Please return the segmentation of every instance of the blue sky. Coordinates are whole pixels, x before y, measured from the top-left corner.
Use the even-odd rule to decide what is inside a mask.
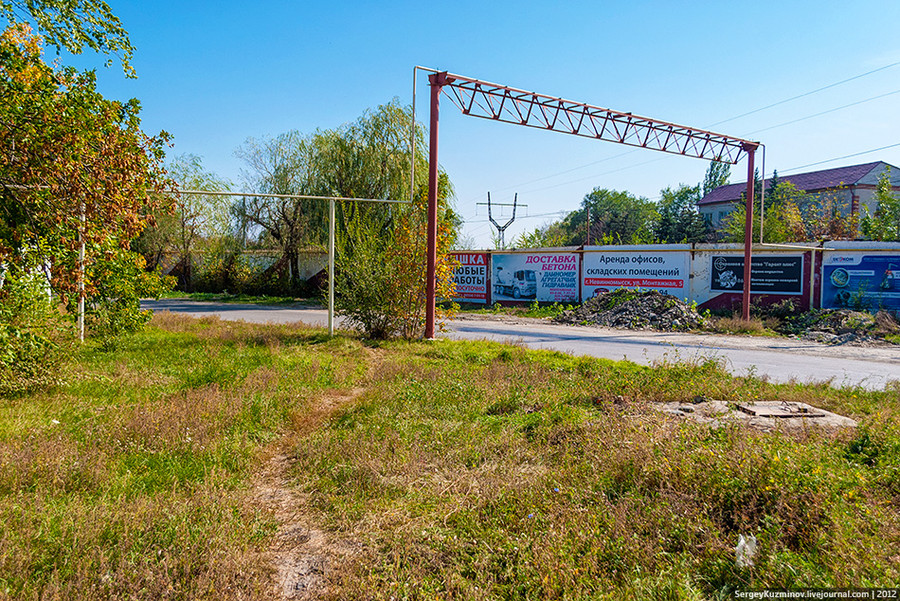
[[[83,56],[67,61],[82,67],[97,67],[101,91],[110,98],[139,98],[147,133],[165,129],[174,135],[173,155],[188,153],[202,156],[206,168],[240,185],[242,164],[233,151],[249,137],[274,136],[291,129],[309,132],[355,120],[364,110],[397,98],[411,103],[412,67],[422,65],[532,91],[764,142],[767,148],[766,169],[787,173],[796,167],[900,143],[900,64],[900,43],[900,3],[888,1],[668,2],[307,2],[215,2],[110,0],[136,47],[137,80],[126,80],[118,68],[103,69],[101,57]],[[477,246],[490,245],[490,229],[483,203],[489,190],[494,201],[510,202],[515,192],[527,207],[507,233],[507,239],[556,217],[556,212],[576,209],[584,195],[598,185],[656,199],[661,188],[700,181],[707,166],[703,161],[461,116],[446,99],[442,104],[439,159],[457,189],[456,208],[466,221],[462,232]],[[900,145],[883,151],[826,163],[803,171],[880,160],[900,166]],[[877,69],[875,73],[739,119],[724,120]],[[427,85],[424,74],[419,77],[419,120],[427,122]],[[741,163],[732,170],[732,182],[743,181],[746,168]]]

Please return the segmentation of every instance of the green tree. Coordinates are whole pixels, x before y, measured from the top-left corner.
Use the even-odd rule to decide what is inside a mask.
[[[708,229],[697,209],[697,203],[701,197],[701,185],[691,186],[681,184],[677,189],[666,188],[661,191],[661,198],[658,204],[659,217],[655,230],[656,241],[663,243],[684,243],[705,242],[708,236]]]
[[[876,186],[874,198],[877,203],[875,211],[871,215],[866,211],[861,223],[862,234],[873,240],[882,241],[900,241],[900,198],[893,192],[891,183],[890,168],[886,167],[880,176]]]
[[[59,50],[65,49],[73,54],[80,54],[86,49],[117,57],[121,62],[126,75],[135,76],[130,63],[134,51],[127,34],[120,21],[113,13],[107,3],[100,0],[0,0],[0,14],[6,19],[9,27],[32,23],[47,43]]]
[[[249,168],[244,180],[254,191],[275,194],[306,195],[395,200],[409,200],[410,168],[409,136],[412,128],[411,109],[403,106],[396,100],[368,111],[354,122],[333,130],[319,130],[307,136],[293,130],[270,140],[249,140],[236,152]],[[240,214],[278,247],[283,255],[271,270],[287,274],[292,289],[299,284],[291,270],[298,249],[304,246],[325,244],[327,203],[322,201],[284,198],[270,199],[249,199],[239,207]],[[364,219],[366,232],[380,232],[386,236],[393,230],[397,208],[384,204],[341,202],[337,208],[338,229],[346,230],[354,220]],[[416,191],[427,185],[427,159],[423,128],[417,124]],[[441,180],[443,198],[451,198],[449,179],[444,176]],[[447,217],[457,225],[459,221],[448,207]]]
[[[659,217],[655,203],[643,197],[637,197],[627,192],[611,190],[597,187],[585,196],[581,204],[581,210],[571,213],[562,222],[569,235],[567,244],[581,244],[585,243],[587,209],[590,209],[590,236],[593,243],[617,244],[648,243],[653,240],[653,232]]]
[[[550,223],[537,227],[532,230],[524,232],[514,239],[512,246],[515,248],[530,248],[549,247],[564,246],[566,243],[566,239],[559,227],[552,223]]]
[[[256,240],[264,246],[273,246],[281,252],[280,259],[262,276],[266,278],[273,276],[285,282],[286,291],[296,291],[301,284],[295,268],[299,251],[302,247],[324,243],[326,234],[326,205],[322,201],[282,197],[276,198],[245,197],[235,208],[239,218],[257,232]],[[248,139],[236,152],[249,169],[243,173],[245,182],[252,191],[264,194],[297,195],[328,195],[323,179],[324,150],[321,145],[322,132],[307,137],[296,131],[290,131],[270,139]]]
[[[141,258],[129,252],[129,245],[167,200],[160,193],[170,186],[161,164],[166,136],[148,137],[140,130],[139,103],[109,101],[96,91],[94,74],[66,68],[55,70],[42,61],[42,41],[22,25],[7,29],[0,37],[0,157],[0,263],[19,265],[29,249],[41,249],[42,261],[50,261],[52,290],[64,300],[73,298],[79,278],[78,249],[83,239],[89,260],[85,285],[90,307],[101,307],[106,301],[102,290],[112,282],[107,278],[132,277],[125,271],[115,269],[113,265],[144,265]],[[127,310],[140,315],[137,292],[127,299]]]
[[[720,186],[727,185],[730,175],[730,164],[716,161],[711,161],[707,169],[702,186],[702,194],[705,196]]]
[[[368,336],[378,338],[398,336],[413,338],[423,335],[426,282],[426,214],[428,190],[428,175],[423,126],[416,124],[417,148],[413,203],[407,205],[342,202],[338,214],[339,230],[336,309]],[[322,157],[321,170],[331,196],[403,200],[409,198],[410,172],[409,136],[413,125],[411,109],[402,107],[396,100],[366,113],[354,123],[339,130],[319,135],[328,151]],[[455,242],[459,219],[450,206],[453,189],[447,174],[440,169],[438,180],[437,292],[439,297],[450,297],[452,262],[446,253]]]
[[[175,263],[171,270],[179,276],[179,288],[191,291],[193,283],[193,267],[197,261],[197,253],[202,252],[205,257],[204,264],[215,263],[217,254],[234,245],[230,239],[234,233],[232,207],[233,197],[216,195],[176,194],[175,211],[155,215],[154,223],[143,230],[131,247],[142,254],[147,262],[147,269],[153,271],[167,258]],[[180,190],[226,192],[231,190],[231,183],[204,169],[201,157],[189,154],[176,157],[165,166],[169,175],[178,185]]]
[[[759,240],[759,228],[762,223],[763,242],[770,243],[801,242],[809,240],[811,235],[800,207],[806,203],[808,198],[805,192],[796,188],[792,183],[775,179],[775,186],[770,186],[765,197],[764,221],[762,221],[763,207],[758,197],[754,203],[754,242]],[[746,204],[743,198],[725,222],[722,229],[724,240],[730,242],[744,242]]]
[[[367,337],[381,339],[396,337],[419,338],[424,332],[426,281],[426,247],[427,191],[426,187],[418,189],[413,204],[396,206],[388,229],[377,220],[371,220],[364,212],[357,212],[348,218],[347,225],[339,232],[336,283],[336,310]],[[448,206],[450,186],[445,173],[439,186],[436,280],[437,298],[451,298],[453,261],[447,255],[454,237],[454,218]]]
[[[759,240],[761,224],[763,241],[769,243],[801,242],[828,239],[852,239],[857,229],[857,217],[851,214],[848,200],[837,190],[810,195],[790,182],[779,179],[775,171],[768,183],[764,204],[756,197],[754,204],[754,240]],[[735,211],[731,213],[722,227],[723,240],[733,242],[743,242],[746,207],[743,196]]]
[[[522,235],[514,241],[514,245],[520,247],[540,245],[547,246],[573,246],[585,244],[588,238],[588,227],[590,227],[590,240],[592,244],[636,244],[652,242],[659,217],[656,204],[645,198],[635,196],[627,192],[611,190],[597,187],[584,197],[579,210],[570,213],[560,221],[554,222]],[[588,224],[588,213],[590,213],[590,224]]]

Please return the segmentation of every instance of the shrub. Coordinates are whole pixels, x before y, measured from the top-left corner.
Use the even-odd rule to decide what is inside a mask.
[[[12,264],[0,274],[0,394],[17,393],[56,382],[61,355],[59,344],[50,337],[62,338],[68,329],[48,293],[49,287],[43,267],[38,265],[29,255],[19,264]]]
[[[158,297],[161,293],[174,287],[174,278],[144,271],[145,261],[140,254],[118,248],[105,251],[90,267],[87,276],[89,281],[94,283],[94,289],[86,301],[86,324],[89,328],[90,335],[98,340],[102,348],[109,350],[116,347],[120,337],[140,330],[150,319],[152,312],[140,309],[140,298],[149,296]]]
[[[426,244],[424,238],[427,205],[423,194],[413,204],[398,208],[394,217],[386,227],[375,220],[366,218],[365,212],[360,211],[347,225],[339,240],[335,283],[336,291],[335,308],[368,338],[385,339],[394,337],[415,338],[423,335],[426,303]],[[451,242],[452,229],[445,213],[438,225],[437,297],[451,298],[451,278],[452,262],[446,252]]]

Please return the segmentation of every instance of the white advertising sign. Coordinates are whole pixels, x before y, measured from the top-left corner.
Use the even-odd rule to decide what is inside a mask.
[[[684,251],[655,252],[651,251],[638,251],[634,252],[585,252],[582,285],[583,300],[617,288],[642,289],[653,289],[682,298],[687,298],[689,294],[689,253]]]

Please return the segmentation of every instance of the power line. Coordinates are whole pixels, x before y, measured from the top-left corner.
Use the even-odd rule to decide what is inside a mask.
[[[810,115],[799,118],[786,122],[750,132],[747,136],[784,126],[827,114],[840,110],[882,98],[900,93],[900,89],[894,91],[882,94],[845,105]]]
[[[882,98],[900,93],[900,89],[890,92],[878,95],[824,111],[765,128],[749,132],[747,136],[785,126],[854,106]],[[529,192],[539,192],[590,179],[598,178],[615,173],[642,166],[662,160],[667,157],[660,157],[651,160],[598,174],[595,174],[574,180],[570,180],[542,188],[531,190]]]
[[[708,128],[728,122],[806,97],[828,89],[836,87],[867,76],[900,65],[900,60],[887,65],[802,93],[712,124]],[[524,186],[556,177],[637,152],[637,148],[609,157],[525,182],[498,189],[498,191]],[[899,90],[882,95],[870,98],[833,109],[777,125],[751,132],[746,135],[751,135],[822,115],[900,92]],[[532,191],[540,191],[599,177],[647,164],[646,162],[640,164],[564,182]],[[662,159],[655,159],[647,162],[653,162]]]
[[[804,165],[783,170],[782,173],[798,170],[827,163],[877,152],[887,149],[894,148],[900,146],[899,142],[894,144],[888,145],[873,149],[850,154]]]
[[[516,184],[503,188],[498,189],[498,191],[502,191],[522,186],[526,186],[537,182],[542,181],[556,177],[588,167],[592,166],[618,158],[637,152],[640,149],[633,149],[628,151],[585,164],[552,174],[534,179],[520,184]]]
[[[880,71],[900,65],[900,61],[898,61],[852,77],[836,82],[796,96],[773,103],[768,105],[712,124],[708,127],[713,127],[728,122],[753,114],[817,93],[872,74]]]
[[[532,190],[529,192],[539,192],[586,180],[598,178],[615,173],[647,165],[648,164],[663,160],[669,157],[659,157],[635,164],[630,165],[598,174],[595,174],[574,180],[572,180]]]
[[[565,214],[572,212],[568,210],[561,210],[547,213],[531,215],[521,216],[516,219],[527,219],[544,217],[551,216],[555,216]],[[471,221],[466,221],[465,224],[490,224],[491,222],[487,220],[480,220],[476,221],[475,220]]]

